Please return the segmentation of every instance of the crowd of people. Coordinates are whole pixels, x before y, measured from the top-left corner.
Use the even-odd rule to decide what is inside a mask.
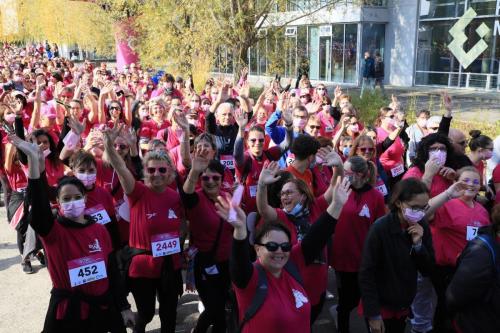
[[[53,284],[43,332],[125,332],[127,326],[139,333],[153,320],[158,300],[161,332],[175,332],[177,304],[182,293],[197,291],[204,308],[192,332],[286,332],[310,332],[328,297],[328,271],[334,269],[338,290],[337,324],[339,333],[350,332],[350,313],[356,308],[371,333],[403,332],[409,323],[413,332],[500,332],[500,163],[500,136],[494,140],[475,130],[468,136],[452,125],[452,98],[443,93],[444,116],[432,116],[428,110],[418,110],[415,124],[408,124],[405,108],[394,95],[390,104],[379,109],[375,123],[369,123],[339,86],[332,89],[321,83],[314,86],[305,74],[299,77],[294,87],[275,78],[254,101],[251,97],[247,70],[243,68],[238,83],[223,78],[207,80],[201,92],[195,91],[192,77],[182,78],[166,73],[158,75],[133,63],[121,69],[85,62],[77,64],[31,44],[21,48],[5,44],[0,51],[1,80],[0,109],[1,162],[0,177],[9,224],[16,231],[23,272],[33,273],[32,260],[46,266]],[[131,293],[138,312],[133,313],[126,297]]]

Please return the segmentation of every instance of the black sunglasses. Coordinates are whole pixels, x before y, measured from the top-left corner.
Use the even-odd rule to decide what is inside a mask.
[[[253,143],[254,143],[258,141],[260,143],[262,143],[266,140],[264,139],[259,139],[253,138],[248,140]]]
[[[201,180],[205,182],[212,180],[215,182],[216,182],[220,181],[222,177],[218,175],[214,175],[212,176],[203,176],[202,175]]]
[[[117,106],[111,106],[110,105],[109,110],[121,110],[121,108]]]
[[[255,243],[258,245],[264,246],[269,252],[273,252],[277,251],[281,246],[282,251],[285,252],[290,252],[292,247],[292,245],[290,242],[286,242],[279,244],[275,242],[269,242],[264,244],[260,243]]]
[[[149,167],[147,168],[146,169],[148,174],[153,174],[158,170],[160,174],[166,174],[167,172],[167,168],[165,167],[159,167],[157,168],[153,167]]]

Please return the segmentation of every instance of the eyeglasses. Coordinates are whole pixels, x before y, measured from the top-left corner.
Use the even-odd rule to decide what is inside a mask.
[[[358,147],[357,149],[362,152],[364,153],[373,152],[374,150],[374,148],[370,147]]]
[[[280,247],[283,252],[290,252],[292,248],[292,246],[290,242],[286,242],[279,244],[275,242],[269,242],[264,244],[262,243],[257,243],[255,244],[263,246],[270,252],[276,252]]]
[[[220,175],[206,176],[207,175],[201,177],[201,179],[202,181],[207,182],[211,180],[214,180],[212,181],[217,182],[221,180],[221,176]]]
[[[153,174],[157,171],[161,174],[166,174],[168,169],[167,167],[157,167],[159,168],[151,167],[147,167],[146,170],[148,174]]]
[[[318,131],[321,127],[322,126],[309,125],[309,128],[313,130],[314,129],[318,129]]]
[[[257,139],[253,138],[248,140],[253,143],[254,143],[258,141],[260,143],[262,143],[266,140],[264,139]]]
[[[438,151],[445,152],[447,151],[446,147],[430,147],[429,150],[429,152],[434,152]]]
[[[117,149],[123,150],[128,149],[128,146],[124,144],[116,144],[115,143],[114,148]]]
[[[110,105],[109,110],[121,110],[121,108],[117,106],[111,106]]]
[[[286,196],[290,196],[298,192],[294,191],[282,191],[280,194],[281,197]]]

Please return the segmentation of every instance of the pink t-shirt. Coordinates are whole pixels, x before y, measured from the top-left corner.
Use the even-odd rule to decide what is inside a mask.
[[[500,164],[498,164],[494,169],[492,175],[493,183],[495,184],[499,184],[500,182]],[[500,203],[500,191],[497,191],[496,194],[495,200],[495,204],[496,204]]]
[[[431,198],[445,191],[448,187],[452,185],[452,182],[443,177],[439,174],[437,174],[433,177],[431,185],[430,194]],[[423,173],[418,167],[414,166],[407,171],[403,177],[403,179],[414,178],[421,180],[423,176]]]
[[[476,237],[479,228],[490,224],[488,213],[486,209],[480,204],[474,201],[474,207],[469,207],[461,199],[452,199],[436,211],[433,221],[431,223],[431,228],[433,244],[435,251],[436,265],[455,266],[457,258],[464,248],[467,242]]]
[[[404,173],[404,162],[403,158],[405,150],[404,146],[401,141],[399,137],[397,137],[392,145],[386,150],[381,155],[379,159],[384,169],[389,177],[397,177]],[[385,130],[383,128],[377,127],[377,144],[382,143],[390,134]]]

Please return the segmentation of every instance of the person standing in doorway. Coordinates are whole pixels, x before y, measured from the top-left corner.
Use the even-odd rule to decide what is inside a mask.
[[[363,72],[362,73],[363,76],[361,89],[360,98],[364,98],[363,97],[364,92],[367,88],[373,91],[374,85],[374,65],[375,63],[369,51],[365,51],[364,56]]]
[[[378,85],[380,86],[382,95],[385,97],[384,80],[384,64],[383,60],[379,51],[378,50],[375,54],[374,65],[374,90]]]

